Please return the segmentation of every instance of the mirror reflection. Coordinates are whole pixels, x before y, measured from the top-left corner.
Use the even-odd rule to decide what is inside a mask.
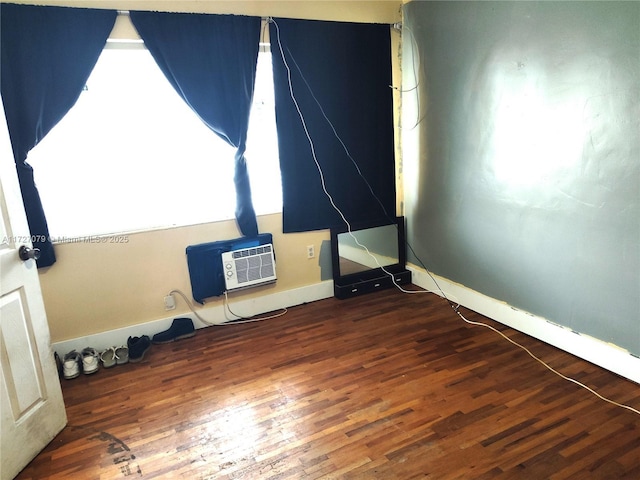
[[[392,224],[337,234],[337,238],[340,276],[342,276],[366,271],[378,268],[397,264],[399,260],[398,255],[398,233],[396,225]],[[362,246],[369,250],[368,254]]]

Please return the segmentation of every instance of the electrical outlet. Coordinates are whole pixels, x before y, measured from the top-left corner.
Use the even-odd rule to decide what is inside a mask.
[[[164,301],[165,309],[166,311],[173,310],[176,308],[175,299],[173,295],[174,294],[170,294],[164,297]]]
[[[314,245],[308,245],[307,248],[307,258],[310,259],[314,258],[315,256],[315,252]]]

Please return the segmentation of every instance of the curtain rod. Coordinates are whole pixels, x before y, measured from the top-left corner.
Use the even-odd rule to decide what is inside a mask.
[[[389,25],[394,28],[398,30],[402,30],[402,22],[396,22],[394,23],[390,23]],[[117,10],[117,14],[120,15],[125,16],[129,16],[131,11],[127,10]],[[263,22],[268,21],[274,17],[270,16],[262,16],[261,18]],[[205,13],[203,12],[165,12],[168,13]]]

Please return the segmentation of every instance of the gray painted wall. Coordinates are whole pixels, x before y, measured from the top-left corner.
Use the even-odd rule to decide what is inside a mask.
[[[418,140],[417,151],[404,150],[405,192],[408,240],[430,271],[525,311],[640,354],[640,2],[425,2],[415,1],[404,5],[404,23],[416,37],[413,43],[404,31],[403,88],[408,89],[415,82],[414,65],[419,73],[419,107],[414,119],[403,118],[405,138]],[[416,110],[416,96],[408,91],[403,97],[403,111]],[[410,58],[415,46],[419,49],[419,65]]]

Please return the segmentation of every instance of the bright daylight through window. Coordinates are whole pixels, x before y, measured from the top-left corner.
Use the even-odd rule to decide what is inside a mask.
[[[236,150],[209,130],[172,88],[146,49],[104,49],[77,103],[54,129],[30,152],[27,161],[33,166],[53,242],[75,237],[125,232],[209,222],[234,218],[235,198],[233,157]],[[251,181],[254,207],[258,215],[282,211],[282,195],[275,124],[273,82],[270,53],[260,52],[255,91],[250,122],[246,155]]]

